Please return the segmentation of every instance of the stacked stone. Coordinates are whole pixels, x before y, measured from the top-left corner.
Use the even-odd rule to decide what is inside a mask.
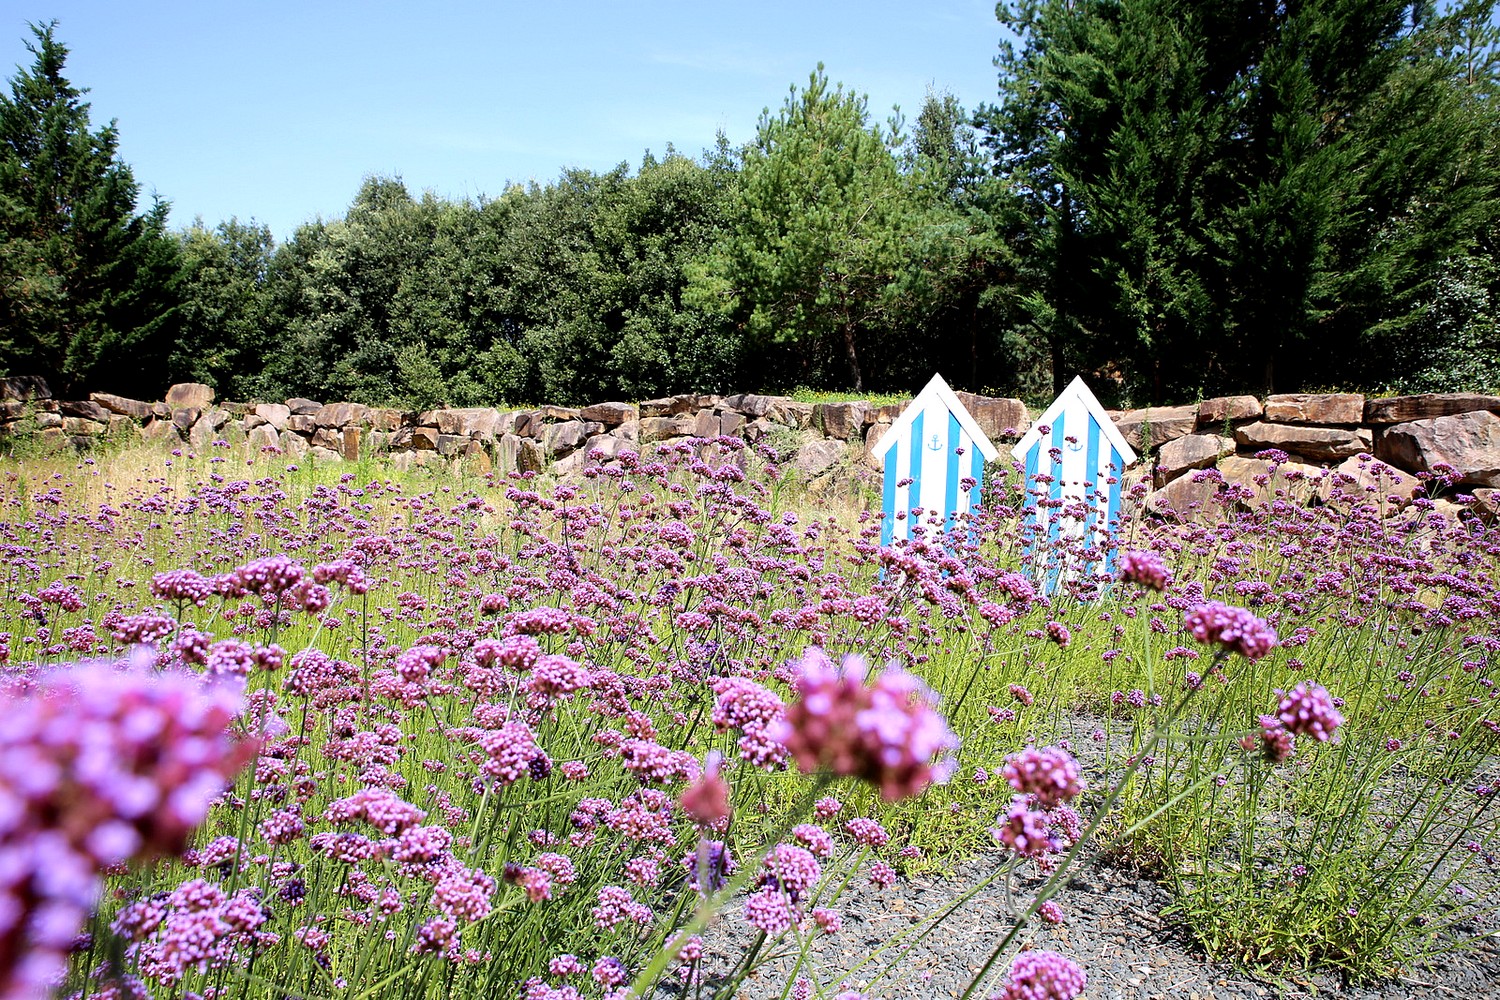
[[[0,434],[28,433],[52,448],[87,448],[100,438],[141,434],[146,440],[202,452],[217,446],[253,461],[266,454],[330,462],[386,454],[399,469],[445,468],[459,459],[483,471],[577,474],[593,454],[608,463],[624,452],[733,436],[754,444],[772,439],[797,473],[814,482],[851,474],[859,463],[879,472],[870,452],[906,407],[857,401],[810,404],[779,396],[684,394],[639,403],[605,402],[579,408],[556,406],[511,410],[480,407],[436,409],[419,413],[297,398],[271,403],[217,402],[213,388],[193,383],[173,385],[161,402],[146,402],[98,392],[83,401],[57,401],[42,378],[0,378]],[[1212,502],[1225,482],[1244,484],[1258,500],[1278,495],[1303,504],[1326,498],[1335,479],[1368,492],[1396,512],[1418,495],[1421,473],[1432,473],[1477,498],[1480,512],[1500,508],[1500,397],[1457,393],[1372,399],[1353,393],[1218,397],[1193,405],[1111,412],[1115,425],[1147,461],[1131,470],[1127,479],[1150,478],[1148,509],[1175,516],[1216,509]],[[1020,400],[956,394],[991,440],[1002,444],[1023,434],[1033,417]],[[1192,476],[1192,472],[1215,467],[1219,477]]]

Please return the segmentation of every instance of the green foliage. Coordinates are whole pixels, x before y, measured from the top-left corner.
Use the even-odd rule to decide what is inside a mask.
[[[1141,400],[1251,386],[1284,388],[1379,379],[1391,343],[1409,334],[1422,314],[1444,261],[1469,247],[1495,216],[1497,180],[1490,111],[1454,82],[1461,71],[1478,74],[1478,56],[1451,43],[1465,14],[1439,20],[1419,4],[1339,0],[1283,7],[1227,0],[1209,5],[1166,0],[1029,1],[999,5],[999,17],[1020,39],[1000,52],[1002,104],[981,112],[998,170],[1014,182],[1027,207],[1026,282],[1035,290],[1022,300],[1037,337],[1045,339],[1057,372],[1121,369],[1127,390]]]
[[[836,85],[831,91],[820,66],[800,92],[794,88],[777,115],[762,115],[756,141],[746,148],[727,235],[693,273],[692,303],[734,317],[755,344],[794,344],[803,369],[789,380],[818,384],[830,379],[824,368],[832,351],[842,355],[854,391],[864,390],[863,341],[895,338],[902,321],[935,295],[944,274],[969,249],[962,219],[940,210],[924,194],[922,181],[944,193],[958,185],[958,164],[935,129],[939,115],[925,122],[921,136],[938,155],[923,160],[935,176],[903,174],[896,155],[901,144],[894,122],[889,130],[871,123],[865,99]]]
[[[146,213],[136,214],[137,185],[129,168],[116,157],[118,137],[113,123],[93,131],[84,94],[62,75],[68,51],[54,36],[55,22],[31,28],[36,40],[27,44],[35,62],[10,80],[10,96],[0,95],[0,366],[14,373],[46,375],[66,395],[93,388],[144,394],[160,392],[160,368],[173,336],[174,283],[178,268],[177,245],[165,232],[167,206],[159,201]]]
[[[245,398],[234,380],[238,374],[255,368],[273,349],[266,318],[268,284],[274,244],[269,228],[231,219],[209,230],[198,220],[179,236],[182,267],[178,288],[182,299],[178,314],[178,337],[167,365],[174,379],[201,382],[227,390],[227,398]]]

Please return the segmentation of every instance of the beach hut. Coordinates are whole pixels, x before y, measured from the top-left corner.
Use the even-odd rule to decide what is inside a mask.
[[[999,453],[940,375],[935,375],[873,447],[872,455],[883,464],[883,497],[882,546],[911,537],[914,524],[932,525],[937,517],[944,528],[952,528],[959,515],[979,504],[984,463],[996,460]]]
[[[1077,376],[1015,445],[1011,455],[1024,466],[1026,495],[1023,522],[1035,572],[1047,594],[1054,592],[1060,580],[1091,576],[1101,569],[1100,560],[1086,558],[1083,553],[1099,553],[1104,574],[1113,572],[1112,539],[1119,526],[1123,472],[1138,458],[1083,380]]]

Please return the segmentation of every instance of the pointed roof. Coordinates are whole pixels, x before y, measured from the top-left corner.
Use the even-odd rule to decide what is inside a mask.
[[[883,459],[885,455],[910,429],[917,415],[925,410],[929,404],[935,400],[941,403],[957,420],[960,426],[968,435],[988,463],[994,461],[1000,456],[998,451],[940,375],[936,373],[921,392],[916,396],[872,449],[872,455],[878,459]]]
[[[1012,450],[1011,454],[1015,459],[1024,461],[1025,455],[1042,437],[1040,427],[1052,425],[1064,411],[1081,407],[1099,424],[1102,436],[1120,455],[1124,465],[1128,466],[1138,460],[1136,455],[1105,410],[1079,375],[1073,380],[1033,424]]]

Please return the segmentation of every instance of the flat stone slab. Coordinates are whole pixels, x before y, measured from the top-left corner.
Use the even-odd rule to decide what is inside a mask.
[[[1017,437],[1025,433],[1030,423],[1028,412],[1023,402],[1016,398],[988,397],[962,391],[953,393],[969,412],[985,435],[993,440]]]
[[[1201,401],[1198,408],[1198,427],[1210,430],[1228,423],[1237,423],[1260,418],[1264,413],[1264,408],[1259,399],[1250,395],[1215,397]]]
[[[639,412],[636,406],[621,402],[603,402],[584,407],[580,411],[581,418],[587,421],[596,421],[608,427],[616,427],[630,420],[638,419]]]
[[[1112,415],[1115,424],[1130,446],[1138,451],[1149,448],[1159,448],[1166,443],[1191,433],[1196,429],[1198,418],[1198,405],[1193,405],[1167,407],[1151,407],[1125,411]]]
[[[204,409],[215,400],[215,390],[205,384],[195,383],[180,383],[169,387],[164,400],[171,409],[191,408]]]
[[[1363,422],[1372,425],[1393,424],[1483,410],[1494,412],[1500,411],[1500,396],[1465,393],[1447,393],[1443,394],[1425,394],[1369,399],[1365,403]]]
[[[1279,394],[1268,397],[1265,404],[1265,419],[1270,422],[1327,425],[1358,425],[1364,420],[1365,400],[1364,394],[1350,393],[1328,394]]]
[[[90,399],[112,413],[127,416],[137,420],[143,420],[151,415],[151,404],[147,402],[128,398],[108,393],[97,392],[90,394]]]
[[[1161,447],[1157,454],[1156,481],[1160,488],[1188,472],[1214,465],[1220,458],[1234,454],[1236,446],[1234,439],[1213,434],[1201,434],[1195,433],[1171,441]]]
[[[1240,447],[1253,451],[1274,449],[1321,461],[1334,461],[1370,452],[1373,446],[1373,435],[1368,429],[1286,424],[1261,421],[1243,425],[1235,430],[1235,440]]]

